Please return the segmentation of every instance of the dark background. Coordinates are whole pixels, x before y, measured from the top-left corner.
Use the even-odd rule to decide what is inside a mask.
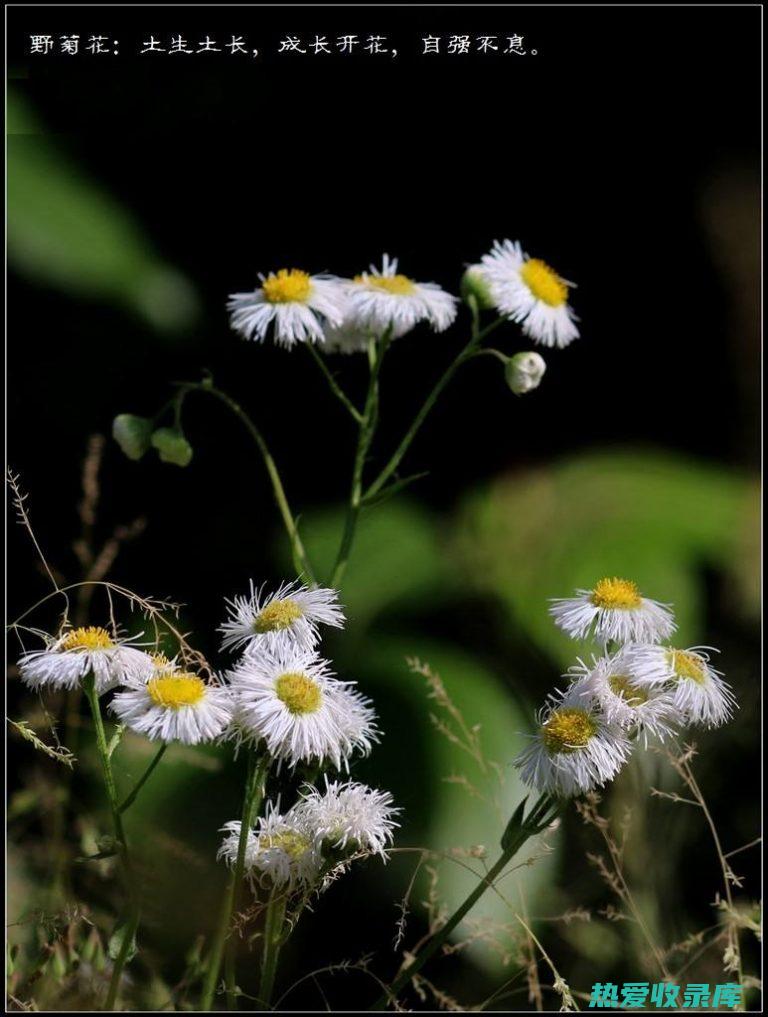
[[[183,329],[161,331],[111,299],[67,293],[10,264],[9,337],[9,461],[30,494],[33,519],[50,558],[65,576],[76,571],[69,545],[78,526],[79,466],[90,433],[108,433],[115,412],[153,413],[168,398],[168,382],[211,369],[218,384],[252,407],[269,440],[294,504],[308,515],[345,497],[353,437],[341,410],[322,391],[308,356],[239,342],[227,328],[225,296],[255,286],[257,272],[288,265],[352,276],[386,251],[400,258],[401,271],[456,291],[463,264],[478,260],[496,238],[512,237],[579,284],[571,299],[581,319],[582,339],[549,356],[546,380],[534,397],[513,401],[489,358],[471,365],[454,382],[408,456],[407,470],[430,469],[415,495],[425,507],[446,516],[463,493],[493,478],[587,449],[658,446],[747,475],[759,466],[759,8],[680,7],[418,8],[13,8],[8,12],[11,88],[27,105],[62,158],[131,212],[150,248],[192,282],[199,309]],[[248,577],[275,575],[279,535],[267,485],[243,435],[216,407],[190,402],[184,423],[196,456],[188,470],[127,462],[111,444],[105,461],[100,516],[108,526],[146,515],[148,531],[121,556],[111,577],[129,587],[181,599],[200,648],[213,656],[222,595],[241,589]],[[456,330],[447,336],[417,333],[396,344],[382,379],[388,396],[376,450],[391,449],[430,381],[463,339]],[[391,931],[390,897],[363,907],[353,891],[337,888],[332,913],[351,908],[322,944],[304,934],[298,964],[307,968],[349,955],[362,922],[367,949],[384,949]],[[398,57],[276,54],[281,36],[388,35]],[[521,34],[538,55],[420,56],[422,35]],[[132,56],[150,33],[157,38],[246,35],[262,55]],[[26,56],[29,33],[118,36],[117,56]],[[22,530],[11,532],[11,618],[46,591]],[[756,820],[758,751],[754,731],[728,765],[741,806],[737,837]],[[738,642],[744,659],[755,660],[757,629],[721,611],[718,576],[702,574],[711,627]],[[451,609],[424,619],[432,634],[456,630]],[[350,388],[363,383],[360,364],[343,361]],[[681,894],[693,901],[699,872]],[[480,642],[482,632],[470,622],[466,638]]]

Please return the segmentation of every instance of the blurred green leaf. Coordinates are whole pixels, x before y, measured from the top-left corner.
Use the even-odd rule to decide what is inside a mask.
[[[426,801],[415,800],[413,784],[400,802],[407,811],[423,809],[428,821],[426,842],[421,845],[437,852],[448,852],[447,859],[439,863],[438,897],[451,913],[479,882],[468,866],[480,874],[499,857],[501,837],[516,807],[528,793],[510,762],[522,747],[531,722],[522,715],[504,684],[475,659],[456,647],[415,635],[371,640],[369,652],[376,660],[360,679],[362,688],[376,699],[396,691],[413,706],[412,716],[398,711],[398,729],[385,734],[383,747],[376,750],[380,766],[385,752],[393,750],[388,739],[396,739],[395,751],[401,753],[417,741],[427,770],[419,784],[428,788]],[[529,906],[535,899],[539,908],[541,893],[551,880],[556,853],[538,858],[534,866],[521,864],[537,854],[538,839],[528,841],[512,864],[515,870],[499,885],[500,894],[488,891],[457,931],[457,939],[465,939],[469,928],[484,925],[489,934],[509,943],[509,934],[501,927],[515,924],[512,912],[520,907],[521,893]],[[482,745],[482,766],[451,734],[458,726],[429,696],[429,683],[409,668],[405,658],[415,656],[438,674],[451,700]],[[493,971],[501,969],[500,953],[488,949],[488,942],[479,940],[467,948],[477,963]],[[410,901],[416,909],[427,888],[423,880]],[[466,853],[480,845],[486,851],[484,862]],[[430,716],[447,725],[447,733],[440,730]],[[407,846],[400,836],[395,845]]]
[[[407,612],[409,604],[429,593],[437,601],[448,575],[441,546],[441,534],[435,518],[420,506],[403,499],[363,512],[358,525],[357,534],[341,592],[350,622],[357,627],[365,624],[376,614],[394,605]],[[301,522],[302,538],[321,576],[330,573],[344,524],[344,510],[334,509],[316,513]]]
[[[116,961],[123,946],[124,941],[130,930],[130,924],[122,921],[119,921],[108,943],[108,955],[111,960]],[[126,963],[130,962],[137,953],[137,943],[135,933],[128,948]]]
[[[139,461],[150,448],[153,425],[150,419],[130,414],[120,414],[113,420],[112,434],[114,439],[128,458],[135,461]]]
[[[183,467],[189,464],[193,456],[193,448],[182,433],[174,428],[159,428],[151,435],[151,444],[158,451],[161,461]]]
[[[715,567],[726,576],[735,611],[753,616],[759,605],[759,555],[755,554],[758,512],[757,484],[744,477],[718,468],[657,452],[594,453],[580,455],[548,467],[504,477],[468,498],[459,516],[453,540],[467,581],[476,589],[496,594],[528,635],[562,664],[573,662],[574,643],[554,626],[545,609],[549,598],[570,595],[576,588],[589,588],[604,574],[634,578],[648,597],[675,604],[680,643],[691,645],[704,639],[702,589],[698,573],[703,565]]]
[[[7,96],[8,118],[7,155],[7,245],[9,262],[13,268],[37,282],[58,288],[68,295],[114,301],[128,308],[160,330],[177,330],[188,326],[197,314],[197,298],[188,280],[156,255],[141,228],[126,210],[84,175],[43,132],[30,108],[11,90]]]

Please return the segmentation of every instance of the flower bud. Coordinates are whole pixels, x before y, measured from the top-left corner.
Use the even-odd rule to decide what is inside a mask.
[[[505,374],[507,382],[512,391],[518,395],[526,393],[538,387],[546,370],[546,364],[543,358],[536,352],[530,351],[517,353],[509,359],[505,367]]]
[[[161,461],[184,467],[188,465],[193,455],[193,449],[182,433],[174,428],[159,428],[152,434],[151,441],[152,446],[158,451]]]
[[[461,279],[460,288],[461,297],[467,303],[470,296],[474,297],[480,310],[488,310],[495,306],[486,274],[482,265],[477,264],[468,266]]]
[[[127,457],[133,460],[139,460],[150,447],[150,438],[152,431],[152,420],[131,414],[121,414],[114,418],[112,431],[113,437]]]

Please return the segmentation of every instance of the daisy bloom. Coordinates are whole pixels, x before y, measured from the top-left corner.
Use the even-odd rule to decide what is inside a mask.
[[[482,263],[495,305],[500,312],[521,325],[524,334],[545,346],[563,348],[579,336],[574,313],[567,302],[569,290],[574,284],[565,281],[543,260],[528,257],[517,241],[495,242],[491,253],[483,256]]]
[[[153,668],[152,677],[176,673],[180,670],[176,657],[170,658],[164,653],[160,651],[156,651],[149,654]]]
[[[171,742],[178,741],[189,746],[213,740],[223,733],[231,721],[234,703],[229,688],[206,683],[199,675],[186,671],[165,672],[154,675],[149,681],[129,687],[115,694],[110,706],[121,722],[131,729],[153,741]]]
[[[231,294],[228,303],[231,327],[246,339],[263,341],[271,326],[275,343],[289,348],[299,342],[323,342],[325,325],[340,326],[344,316],[346,301],[346,290],[340,279],[325,275],[311,276],[300,269],[283,269],[265,276],[260,276],[261,286],[252,292]]]
[[[266,653],[246,653],[228,676],[235,698],[237,714],[231,735],[237,739],[257,742],[263,739],[270,755],[292,767],[301,762],[330,762],[337,768],[346,766],[349,757],[355,749],[368,750],[375,733],[370,722],[366,722],[361,711],[370,709],[370,704],[351,689],[351,683],[341,682],[332,675],[328,663],[313,653],[290,647],[274,655]]]
[[[615,655],[594,660],[591,667],[580,660],[578,665],[571,668],[567,677],[575,679],[569,691],[589,702],[595,702],[608,722],[630,732],[636,731],[643,735],[646,745],[648,736],[656,737],[660,741],[676,733],[676,727],[683,723],[683,716],[676,707],[671,693],[665,689],[663,681],[648,682],[642,673],[638,676],[627,653],[620,652]]]
[[[452,324],[457,314],[457,299],[433,283],[418,283],[399,273],[397,259],[391,259],[384,254],[381,271],[372,265],[369,271],[357,276],[347,290],[349,303],[344,325],[350,329],[356,329],[364,336],[380,336],[389,331],[390,338],[398,338],[410,331],[420,322],[427,322],[435,332],[442,332]]]
[[[688,724],[711,728],[719,726],[730,720],[737,703],[730,686],[710,663],[709,648],[697,647],[685,649],[654,645],[639,645],[627,647],[627,654],[639,675],[644,675],[647,682],[666,682],[676,708]]]
[[[384,855],[385,848],[392,842],[394,829],[399,825],[393,820],[400,810],[394,807],[391,794],[372,789],[361,783],[328,781],[326,777],[326,785],[324,793],[313,787],[306,788],[295,809],[318,844],[324,845],[326,850],[354,853],[363,852]]]
[[[631,753],[632,746],[625,733],[619,725],[609,723],[594,701],[586,701],[581,692],[570,690],[552,697],[538,716],[539,728],[530,745],[513,761],[525,783],[541,791],[569,797],[581,794],[604,784],[615,777]]]
[[[257,824],[253,831],[249,829],[245,855],[245,874],[251,882],[292,889],[298,886],[309,887],[318,879],[322,860],[314,839],[307,830],[301,818],[294,809],[282,816],[269,807],[267,814],[257,820]],[[226,835],[218,853],[231,867],[236,864],[241,828],[240,821],[231,821],[223,829]]]
[[[554,598],[550,611],[557,625],[574,639],[582,639],[591,635],[604,644],[611,641],[622,644],[630,642],[655,643],[669,637],[676,629],[670,606],[642,597],[635,582],[615,577],[602,578],[591,590],[578,589],[573,598]]]
[[[97,693],[102,693],[121,683],[134,680],[145,680],[151,676],[153,667],[150,656],[131,644],[129,640],[119,638],[102,627],[89,626],[66,630],[57,637],[45,636],[47,645],[44,649],[25,653],[18,661],[22,680],[31,688],[36,690],[45,686],[60,689],[72,689],[89,673],[93,674]]]
[[[218,631],[223,635],[222,648],[237,648],[244,645],[249,649],[264,649],[269,652],[278,652],[294,645],[305,652],[313,649],[319,638],[318,624],[323,624],[342,629],[345,620],[343,609],[339,604],[337,591],[322,587],[312,589],[298,582],[282,584],[274,593],[264,595],[264,586],[256,589],[251,581],[249,595],[227,599],[228,618]]]

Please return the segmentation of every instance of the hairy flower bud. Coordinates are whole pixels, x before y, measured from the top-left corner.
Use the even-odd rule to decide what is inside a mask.
[[[507,382],[512,391],[517,395],[526,393],[538,387],[546,370],[546,364],[542,356],[534,351],[517,353],[509,359],[504,370]]]
[[[468,266],[461,279],[460,288],[461,297],[467,303],[470,296],[474,297],[480,310],[488,310],[495,306],[492,298],[491,291],[487,276],[482,265],[477,264]]]

